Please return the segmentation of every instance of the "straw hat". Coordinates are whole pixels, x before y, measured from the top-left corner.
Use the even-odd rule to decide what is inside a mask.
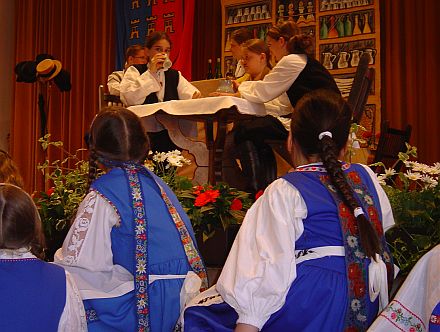
[[[38,64],[36,68],[37,73],[37,77],[38,77],[44,80],[50,80],[56,76],[58,75],[62,68],[62,65],[60,61],[51,59],[45,59],[38,63]]]

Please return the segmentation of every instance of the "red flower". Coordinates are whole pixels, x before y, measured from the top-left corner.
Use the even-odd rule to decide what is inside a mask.
[[[352,288],[355,296],[358,298],[360,298],[364,296],[366,291],[365,284],[362,280],[354,280],[352,284]]]
[[[350,263],[348,269],[348,278],[351,280],[359,279],[361,278],[361,274],[362,272],[358,265],[354,263]]]
[[[219,190],[207,190],[196,197],[194,205],[200,207],[205,205],[209,203],[210,202],[215,202],[218,196],[220,195]]]
[[[262,196],[264,192],[265,191],[260,189],[255,195],[255,200],[256,200],[261,196]]]
[[[344,203],[340,203],[338,208],[339,210],[339,215],[343,218],[348,218],[352,215],[350,210],[349,209]]]
[[[358,330],[354,327],[348,327],[343,331],[346,332],[358,332]]]
[[[355,183],[357,184],[361,183],[361,180],[358,174],[357,173],[352,171],[348,173],[348,177]]]
[[[47,195],[50,196],[54,193],[55,189],[56,188],[53,187],[49,188],[46,192]]]
[[[200,194],[204,188],[202,187],[204,186],[196,186],[192,189],[194,189],[193,192],[195,195],[200,195]]]
[[[234,198],[231,203],[231,205],[230,209],[233,210],[241,210],[243,206],[243,205],[240,199],[236,198]]]

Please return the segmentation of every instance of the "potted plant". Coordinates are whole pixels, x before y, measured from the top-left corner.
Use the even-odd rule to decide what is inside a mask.
[[[388,169],[382,174],[378,175],[379,180],[390,200],[396,225],[386,233],[387,240],[395,262],[401,270],[401,275],[406,276],[418,260],[431,249],[440,243],[440,163],[429,166],[410,159],[417,156],[417,149],[407,144],[407,152],[399,154],[399,159],[405,166],[403,171],[397,172],[392,168]],[[380,165],[379,162],[372,166]]]
[[[220,183],[213,185],[195,186],[188,190],[183,190],[178,193],[179,200],[191,220],[196,236],[199,248],[206,264],[209,266],[222,266],[225,261],[240,226],[248,209],[252,206],[252,201],[248,193],[232,188],[227,183]]]

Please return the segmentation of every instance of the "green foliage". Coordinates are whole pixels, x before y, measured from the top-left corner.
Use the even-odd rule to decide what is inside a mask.
[[[34,193],[33,197],[38,209],[43,225],[44,230],[46,237],[49,241],[54,237],[55,233],[60,232],[69,227],[70,221],[74,216],[78,207],[85,195],[88,185],[88,162],[80,159],[78,155],[86,149],[80,149],[72,154],[63,149],[63,142],[59,141],[55,142],[50,142],[50,134],[48,134],[38,140],[45,151],[51,146],[61,150],[68,155],[65,159],[52,161],[47,160],[42,164],[37,165],[37,169],[41,171],[45,177],[48,190]]]
[[[399,159],[405,164],[405,171],[397,173],[391,169],[385,170],[385,173],[378,176],[391,204],[396,225],[386,233],[387,240],[396,263],[404,274],[408,273],[418,260],[431,249],[440,243],[440,185],[438,181],[440,173],[440,163],[435,163],[432,167],[409,159],[417,156],[416,148],[407,144],[407,152],[399,154]]]

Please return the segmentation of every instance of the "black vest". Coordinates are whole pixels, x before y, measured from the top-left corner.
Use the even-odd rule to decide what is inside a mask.
[[[339,94],[341,94],[332,76],[324,66],[316,60],[312,58],[308,57],[306,65],[292,85],[287,91],[287,94],[292,105],[294,107],[300,98],[305,94],[311,91],[316,90],[321,88],[328,89],[334,91]]]
[[[173,69],[169,69],[164,72],[165,76],[165,84],[164,101],[175,100],[179,100],[179,97],[177,89],[179,82],[179,72]],[[156,91],[146,97],[143,104],[151,104],[159,102]],[[148,70],[147,64],[142,64],[138,65],[132,65],[137,69],[141,75]]]

